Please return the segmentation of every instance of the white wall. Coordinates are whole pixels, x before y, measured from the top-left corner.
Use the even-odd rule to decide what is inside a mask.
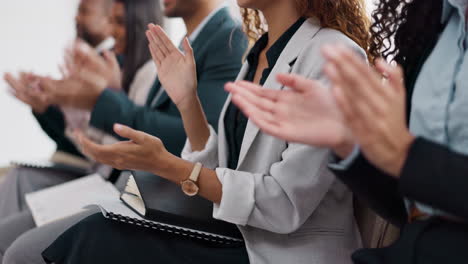
[[[7,71],[14,72],[25,70],[57,76],[58,72],[58,66],[61,61],[64,47],[74,38],[74,27],[73,18],[76,11],[77,0],[5,0],[0,2],[0,76]],[[10,96],[7,92],[7,88],[1,77],[0,80],[0,167],[12,160],[27,160],[41,158],[47,158],[55,150],[55,145],[42,131],[31,114],[30,109]],[[181,21],[176,19],[167,24],[172,38],[177,42],[184,36],[185,30]],[[235,0],[228,0],[231,6],[235,6]]]

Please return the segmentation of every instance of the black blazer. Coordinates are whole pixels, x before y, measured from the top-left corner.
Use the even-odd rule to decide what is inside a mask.
[[[468,156],[456,153],[446,147],[422,138],[417,138],[410,148],[407,159],[403,168],[400,180],[395,179],[374,166],[361,154],[346,171],[333,170],[336,176],[351,189],[358,198],[366,203],[383,218],[402,229],[400,239],[393,245],[385,249],[363,250],[356,252],[353,256],[354,263],[422,263],[426,264],[435,263],[468,263],[468,209]],[[405,197],[433,206],[460,218],[463,222],[452,222],[441,219],[433,219],[408,223],[408,216],[404,202]],[[411,109],[411,100],[414,84],[424,63],[432,51],[437,40],[430,44],[419,64],[406,79],[406,83],[408,98],[408,117]]]

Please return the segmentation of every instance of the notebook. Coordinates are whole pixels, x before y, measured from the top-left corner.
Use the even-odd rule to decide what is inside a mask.
[[[26,202],[32,213],[33,219],[37,226],[41,226],[70,216],[85,210],[87,206],[95,204],[115,202],[119,200],[120,192],[110,183],[106,181],[98,174],[93,174],[59,185],[45,189],[32,193],[26,194]]]
[[[88,163],[73,163],[75,164],[63,162],[45,161],[12,161],[11,164],[12,166],[17,167],[36,169],[40,169],[57,171],[61,172],[68,173],[74,176],[79,177],[90,174],[92,169],[92,165]]]
[[[125,189],[120,198],[127,209],[117,208],[118,211],[102,206],[104,216],[110,219],[174,234],[215,243],[230,245],[243,244],[242,236],[236,225],[221,221],[212,218],[212,203],[199,197],[189,197],[182,193],[179,187],[173,183],[167,182],[172,189],[170,194],[165,187],[165,180],[155,175],[140,173],[130,175]],[[177,188],[177,191],[172,188]],[[180,199],[186,200],[185,202]]]

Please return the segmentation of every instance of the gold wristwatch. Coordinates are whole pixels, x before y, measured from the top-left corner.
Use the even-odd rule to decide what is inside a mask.
[[[181,183],[181,187],[183,192],[188,196],[195,196],[197,195],[199,191],[199,187],[197,183],[202,167],[202,164],[198,162],[198,163],[195,164],[194,169],[193,169],[189,178]]]

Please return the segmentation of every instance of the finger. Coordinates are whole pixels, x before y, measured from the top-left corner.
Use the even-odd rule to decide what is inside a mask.
[[[150,38],[156,39],[154,40],[149,42],[150,51],[151,51],[156,55],[159,60],[160,65],[162,62],[169,54],[167,50],[165,50],[163,46],[159,44],[160,42],[161,41],[157,40],[153,33],[150,31],[148,32],[149,38]]]
[[[115,133],[124,138],[131,139],[134,143],[139,144],[143,144],[147,134],[143,132],[135,130],[127,126],[119,124],[114,124],[114,129]]]
[[[384,60],[383,59],[379,59],[377,60],[376,61],[376,68],[382,75],[386,76],[390,84],[394,90],[398,93],[405,93],[404,82],[404,76],[403,69],[399,66],[393,66],[389,64]]]
[[[331,64],[335,66],[340,75],[342,75],[342,79],[349,84],[343,89],[352,89],[354,93],[363,96],[369,100],[377,100],[376,98],[383,96],[387,96],[385,89],[376,89],[381,86],[381,76],[380,76],[366,64],[364,60],[358,56],[348,48],[342,45],[336,45],[333,52],[331,48],[325,48],[324,51]]]
[[[153,41],[153,43],[152,43],[155,47],[156,48],[160,50],[160,51],[164,56],[165,57],[169,55],[170,54],[170,50],[169,49],[165,44],[163,40],[159,35],[159,33],[156,26],[154,26],[154,25],[150,27],[150,33],[152,37]]]
[[[148,47],[150,51],[151,56],[157,67],[158,68],[160,68],[162,58],[158,57],[162,55],[159,55],[157,51],[155,50],[151,44],[149,44]]]
[[[361,130],[359,130],[360,125],[359,124],[360,120],[357,118],[359,117],[354,108],[350,107],[353,103],[348,100],[347,99],[344,95],[343,90],[339,87],[335,86],[332,88],[332,92],[336,103],[343,116],[345,124],[351,130],[353,134],[357,137],[361,134],[357,133]]]
[[[91,157],[97,161],[101,161],[101,162],[107,159],[106,154],[110,152],[107,150],[108,146],[104,145],[99,145],[92,141],[87,137],[80,131],[78,131],[74,133],[74,134],[78,141],[81,147],[81,150],[87,155]]]
[[[25,90],[25,88],[22,83],[11,74],[10,73],[6,73],[4,76],[4,79],[13,90],[15,90],[17,93]]]
[[[284,91],[273,90],[271,89],[267,89],[259,85],[255,84],[251,82],[243,81],[238,81],[235,83],[238,87],[237,90],[240,91],[247,90],[256,95],[257,96],[276,102],[278,99],[281,93],[284,93]]]
[[[287,87],[295,91],[300,92],[305,92],[313,88],[317,88],[317,86],[320,86],[320,83],[316,81],[310,80],[298,75],[294,74],[278,74],[277,77],[278,82]]]
[[[246,100],[242,96],[238,95],[234,95],[232,98],[233,103],[237,105],[245,115],[261,129],[266,133],[275,136],[280,137],[279,129],[280,131],[280,125],[275,119],[271,113],[263,110],[259,108],[253,103]]]
[[[160,40],[161,40],[165,47],[170,53],[175,52],[180,52],[178,48],[174,45],[164,30],[158,25],[154,27],[155,32],[157,33],[156,37]]]
[[[256,89],[255,85],[245,82],[243,87],[240,82],[237,83],[230,83],[226,85],[230,90],[234,91],[233,95],[234,94],[239,97],[239,95],[242,99],[254,104],[259,108],[264,111],[272,113],[275,107],[276,102],[272,99],[261,95],[260,91],[254,92],[248,88],[244,88],[247,86],[251,86],[251,89],[257,90]],[[273,91],[265,89],[263,90],[269,91]],[[271,93],[265,93],[269,95]]]
[[[183,43],[183,45],[185,53],[185,58],[193,62],[195,61],[194,57],[193,48],[191,46],[189,41],[187,37],[185,37]]]
[[[328,64],[324,69],[324,71],[331,81],[332,81],[334,89],[339,92],[343,101],[349,110],[353,112],[353,115],[358,115],[364,118],[372,120],[377,118],[375,113],[381,113],[382,111],[381,107],[385,102],[376,105],[371,103],[371,99],[357,95],[354,91],[355,88],[350,88],[349,83],[345,80],[344,80],[342,75],[338,73],[338,71],[333,64]]]

